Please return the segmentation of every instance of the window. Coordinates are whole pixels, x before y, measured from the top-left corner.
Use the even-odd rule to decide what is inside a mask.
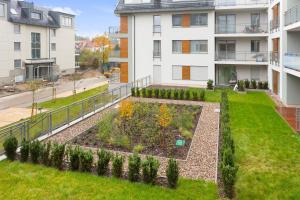
[[[191,17],[191,26],[204,26],[208,25],[208,15],[207,13],[204,13],[200,14],[192,14]]]
[[[56,37],[56,29],[51,29],[51,35],[52,37]]]
[[[21,43],[19,42],[14,42],[14,51],[21,51]]]
[[[56,43],[51,43],[51,49],[52,51],[56,51]]]
[[[251,52],[259,52],[260,50],[260,41],[258,40],[251,40]]]
[[[54,60],[54,64],[56,64],[56,57],[51,58]]]
[[[192,40],[194,41],[191,41],[191,47],[190,45],[191,49],[190,52],[193,53],[207,53],[208,51],[208,46],[207,41],[196,40]]]
[[[62,25],[68,27],[72,27],[72,18],[70,17],[63,17],[62,20]]]
[[[159,40],[154,40],[154,47],[153,56],[156,57],[161,57],[161,41]]]
[[[182,66],[173,66],[172,69],[172,79],[175,80],[182,80]]]
[[[208,79],[208,67],[204,66],[206,67],[198,66],[191,66],[190,71],[190,77],[191,77],[190,79],[194,81],[207,81]]]
[[[173,15],[172,18],[172,22],[173,26],[176,26],[174,27],[178,26],[182,26],[182,15]]]
[[[40,37],[40,33],[31,33],[31,41],[32,57],[33,59],[37,59],[41,57],[41,48]]]
[[[161,20],[160,16],[156,15],[158,16],[154,16],[153,19],[153,26],[154,24],[153,28],[153,32],[156,33],[160,33],[161,31]]]
[[[182,53],[182,41],[177,40],[173,40],[175,41],[172,41],[172,52],[175,53]]]
[[[259,81],[260,79],[260,68],[258,67],[251,67],[251,80],[254,80]]]
[[[19,59],[15,60],[14,61],[14,68],[16,69],[20,69],[21,67],[21,60]]]
[[[251,14],[251,26],[260,26],[260,14],[258,13],[255,13]]]
[[[4,17],[5,15],[5,5],[0,3],[0,17]]]
[[[34,19],[41,20],[41,13],[33,12],[31,14],[31,18]]]
[[[15,24],[14,27],[14,33],[16,34],[20,34],[21,32],[21,26],[19,24]]]

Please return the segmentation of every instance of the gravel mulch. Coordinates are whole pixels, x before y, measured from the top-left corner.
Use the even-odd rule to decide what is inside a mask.
[[[132,98],[132,100],[145,102],[175,104],[194,105],[198,105],[202,106],[202,111],[193,139],[186,161],[178,159],[180,170],[180,175],[183,177],[193,179],[202,179],[217,182],[218,149],[219,127],[219,112],[215,112],[221,107],[216,103],[196,102],[192,101],[172,100],[154,99]],[[86,130],[93,127],[101,118],[103,116],[113,108],[111,107],[86,119],[63,131],[49,138],[48,140],[55,141],[61,143],[65,143],[84,132]],[[160,162],[159,176],[165,176],[165,170],[169,159],[161,157],[156,157]],[[131,153],[119,152],[115,152],[127,157]],[[92,148],[86,148],[87,149],[91,149],[95,154],[95,159],[97,159],[96,153],[98,149]],[[142,159],[147,155],[141,155]],[[125,172],[126,170],[127,164],[126,162],[125,167]]]

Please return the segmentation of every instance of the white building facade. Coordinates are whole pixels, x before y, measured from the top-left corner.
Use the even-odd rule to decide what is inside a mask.
[[[35,79],[53,80],[57,79],[60,74],[73,72],[75,65],[75,40],[74,17],[73,15],[57,12],[44,8],[36,7],[33,3],[29,3],[24,1],[6,0],[0,0],[0,84],[10,84],[16,82],[22,82]]]
[[[218,0],[214,1],[200,0],[196,1],[176,0],[120,0],[115,11],[120,17],[121,24],[119,28],[110,28],[110,36],[120,43],[112,54],[110,61],[119,64],[121,71],[121,81],[126,82],[135,80],[144,76],[152,75],[154,84],[184,86],[205,86],[209,79],[213,80],[216,85],[233,85],[239,80],[245,80],[268,81],[270,89],[288,105],[300,105],[300,91],[297,87],[299,79],[298,60],[300,44],[299,23],[300,12],[294,16],[300,2],[295,0],[282,1],[276,0]],[[289,12],[289,8],[294,10]]]

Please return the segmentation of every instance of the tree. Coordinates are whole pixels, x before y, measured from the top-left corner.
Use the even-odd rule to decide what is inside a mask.
[[[71,75],[71,79],[73,82],[73,94],[75,97],[76,93],[76,81],[81,80],[82,76],[79,74],[75,72]]]
[[[96,37],[92,40],[95,46],[99,48],[100,58],[101,59],[100,61],[102,65],[102,67],[105,63],[109,63],[108,62],[109,55],[112,49],[111,41],[110,41],[108,37],[103,35],[104,36],[98,36]]]
[[[32,92],[32,108],[31,117],[33,117],[37,112],[37,103],[35,102],[36,92],[42,85],[42,82],[39,80],[33,80],[29,82],[29,87]]]

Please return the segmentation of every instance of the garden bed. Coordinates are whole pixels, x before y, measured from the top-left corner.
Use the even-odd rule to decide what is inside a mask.
[[[121,103],[120,107],[112,110],[101,119],[96,126],[93,127],[72,139],[69,143],[75,145],[86,147],[99,148],[103,148],[116,151],[131,152],[137,151],[138,153],[163,157],[173,157],[179,159],[186,160],[198,122],[202,111],[202,107],[198,105],[182,105],[155,103],[147,103],[126,101]],[[183,142],[185,144],[179,144]]]

